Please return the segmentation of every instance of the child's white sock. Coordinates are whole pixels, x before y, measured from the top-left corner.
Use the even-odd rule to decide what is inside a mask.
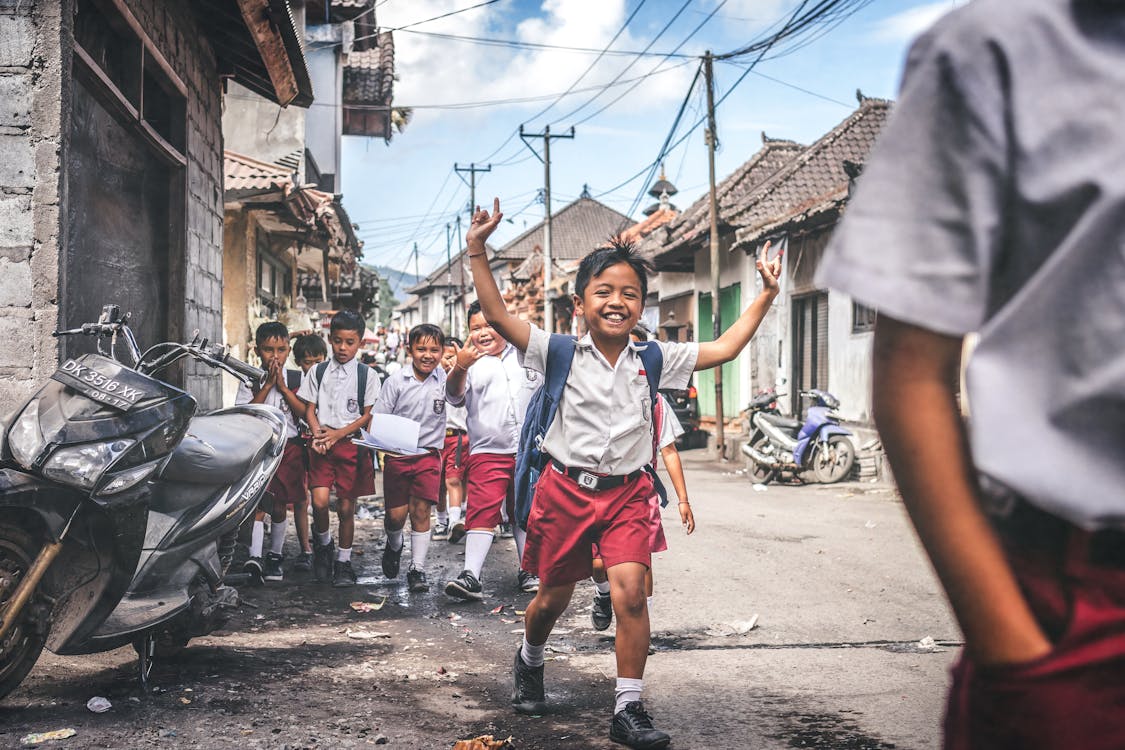
[[[387,537],[385,545],[387,549],[396,550],[402,550],[404,542],[403,537],[403,530],[400,529],[395,531],[386,531]]]
[[[526,665],[532,667],[541,667],[544,663],[545,644],[536,646],[529,643],[525,637],[523,640],[521,652],[521,658]]]
[[[249,549],[249,556],[252,558],[260,558],[262,554],[264,538],[264,522],[255,520],[252,526],[251,543]]]
[[[316,541],[319,546],[327,546],[332,540],[330,529],[322,532],[315,532]]]
[[[522,568],[522,561],[523,553],[526,542],[527,535],[526,531],[520,528],[518,524],[513,523],[512,526],[513,534],[518,558]]]
[[[502,503],[501,508],[501,522],[505,523],[509,523],[510,521],[506,507]]]
[[[448,522],[449,515],[447,511],[437,511],[436,513],[437,519],[438,524],[447,524]]]
[[[615,695],[616,699],[614,711],[615,714],[623,710],[628,703],[641,700],[641,696],[643,685],[643,679],[639,678],[627,678],[617,677],[616,682]]]
[[[483,565],[493,541],[493,536],[491,531],[474,530],[467,533],[465,541],[465,568],[471,572],[479,580]]]
[[[432,532],[428,530],[424,532],[411,532],[411,558],[413,567],[419,570],[424,569],[428,552]]]
[[[448,513],[449,524],[452,525],[459,523],[462,517],[462,510],[461,506],[449,506]]]
[[[287,528],[287,524],[283,523],[274,523],[271,528],[270,536],[271,548],[271,552],[277,555],[281,555],[283,551]]]
[[[598,593],[602,595],[609,595],[610,591],[610,585],[608,581],[599,582],[595,580],[594,582],[594,586]]]
[[[349,562],[351,557],[352,549],[339,547],[337,550],[337,560],[341,562]]]

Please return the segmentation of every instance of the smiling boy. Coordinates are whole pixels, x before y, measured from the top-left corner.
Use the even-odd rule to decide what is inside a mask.
[[[569,604],[576,582],[591,576],[591,543],[598,543],[609,577],[611,598],[618,623],[615,645],[617,664],[616,700],[609,739],[634,748],[665,748],[672,738],[655,728],[640,699],[649,644],[645,575],[651,564],[649,499],[654,492],[651,475],[643,469],[654,460],[653,414],[648,379],[639,349],[629,338],[643,310],[651,266],[618,241],[586,255],[579,267],[575,281],[574,312],[584,318],[589,333],[578,341],[557,413],[541,447],[551,457],[537,484],[528,520],[524,568],[540,577],[541,587],[525,612],[525,637],[514,659],[512,704],[516,712],[538,714],[546,709],[543,681],[544,646],[553,626]],[[768,254],[757,265],[764,288],[736,322],[715,341],[701,344],[647,343],[658,348],[663,360],[659,388],[685,388],[693,370],[713,368],[735,358],[749,341],[777,295],[780,257],[768,261]],[[485,317],[495,329],[524,354],[524,366],[541,374],[547,370],[548,333],[509,313],[489,269],[484,244],[502,219],[498,198],[491,213],[477,209],[467,239],[473,279]]]

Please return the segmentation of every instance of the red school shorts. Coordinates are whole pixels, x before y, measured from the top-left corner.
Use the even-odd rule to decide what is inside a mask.
[[[443,476],[463,479],[465,463],[469,455],[469,445],[467,433],[462,431],[451,435],[447,433],[441,453],[442,461]]]
[[[268,511],[278,503],[284,506],[291,506],[304,502],[307,498],[308,456],[306,444],[299,439],[290,439],[285,446],[281,462],[274,476],[270,482],[263,500],[263,509]]]
[[[468,505],[464,526],[469,530],[492,530],[501,520],[501,506],[507,507],[509,519],[514,517],[514,482],[515,456],[510,454],[477,453],[469,456],[465,464],[466,479],[465,490],[465,499]]]
[[[1125,559],[1120,541],[1113,542],[1108,554],[1098,548],[1095,535],[1075,528],[1051,544],[1016,542],[1002,532],[1010,564],[1033,613],[1053,644],[1052,650],[1035,661],[1013,665],[987,666],[976,665],[965,652],[954,667],[944,726],[946,750],[1118,750],[1125,747]]]
[[[416,497],[429,502],[437,502],[441,477],[441,458],[437,450],[416,456],[386,456],[384,463],[384,485],[385,507],[389,509],[407,506],[411,497]]]
[[[662,523],[662,509],[660,503],[660,496],[654,493],[649,500],[650,510],[650,552],[654,554],[667,551],[668,547]],[[601,558],[599,546],[596,542],[592,548],[592,554],[594,558]]]
[[[324,455],[310,449],[309,488],[335,487],[338,498],[353,500],[361,496],[374,494],[374,465],[372,453],[355,445],[348,437],[339,441]]]
[[[607,568],[626,562],[637,562],[651,567],[652,515],[650,497],[655,493],[651,477],[646,473],[617,488],[593,492],[580,487],[577,483],[550,464],[542,473],[537,484],[527,526],[527,538],[522,563],[524,569],[538,576],[544,585],[553,586],[574,583],[590,576],[592,572],[591,545],[596,543]]]

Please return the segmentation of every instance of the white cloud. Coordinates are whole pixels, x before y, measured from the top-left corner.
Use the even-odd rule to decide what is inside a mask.
[[[950,11],[955,5],[948,0],[943,0],[918,6],[888,17],[876,24],[874,32],[876,38],[881,41],[901,43],[906,42],[916,37],[928,29],[940,18]]]

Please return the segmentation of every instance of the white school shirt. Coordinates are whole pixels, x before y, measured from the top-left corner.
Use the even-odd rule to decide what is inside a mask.
[[[467,412],[464,406],[456,406],[448,402],[446,415],[447,417],[447,429],[453,429],[467,431]]]
[[[387,377],[374,404],[373,413],[392,414],[412,420],[420,424],[418,447],[440,449],[444,444],[446,425],[446,373],[439,366],[422,382],[415,376],[413,367],[404,367],[398,372]]]
[[[658,448],[662,449],[670,445],[674,444],[677,439],[684,434],[684,430],[670,403],[665,396],[660,395],[660,399],[662,403],[662,419],[661,432],[658,444]]]
[[[286,426],[286,439],[292,439],[298,437],[298,427],[288,403],[277,387],[272,387],[262,403],[279,409],[283,413]],[[235,401],[236,405],[246,404],[250,403],[253,397],[253,392],[245,383],[241,383],[236,394]]]
[[[465,392],[460,398],[447,393],[447,400],[455,406],[463,405],[466,410],[466,422],[470,445],[470,454],[486,453],[513,454],[517,452],[520,432],[531,397],[542,383],[542,375],[524,368],[514,346],[509,344],[498,356],[484,356],[470,367],[466,376]]]
[[[607,475],[626,475],[650,463],[653,458],[652,406],[648,381],[638,350],[646,344],[629,343],[615,364],[610,364],[595,346],[588,333],[577,342],[571,368],[555,418],[544,439],[544,450],[561,464]],[[697,343],[654,342],[647,343],[659,347],[664,357],[659,389],[682,389],[687,387],[698,357],[699,347]],[[523,363],[530,371],[545,373],[550,334],[532,324]]]
[[[317,418],[322,426],[335,429],[346,427],[361,416],[357,401],[358,381],[358,367],[363,366],[355,358],[342,365],[332,357],[319,384],[315,382],[318,365],[310,369],[303,379],[298,395],[303,401],[317,404]],[[373,371],[368,373],[364,400],[365,406],[372,406],[378,398],[380,385],[377,375]]]

